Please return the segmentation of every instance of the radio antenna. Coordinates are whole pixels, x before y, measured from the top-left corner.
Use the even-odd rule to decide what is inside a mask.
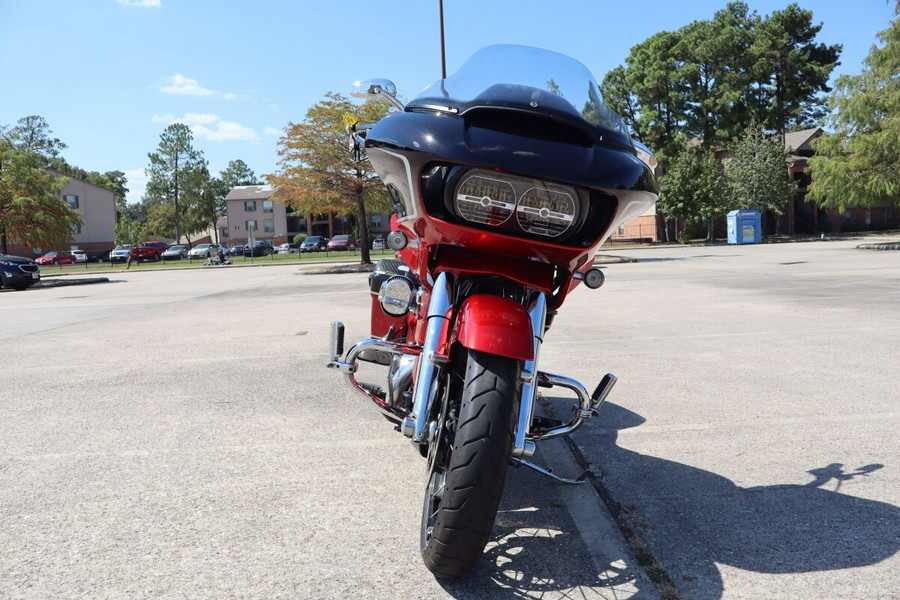
[[[441,66],[441,78],[446,80],[446,66],[445,55],[444,32],[443,5],[443,0],[439,0],[439,11],[440,33]]]

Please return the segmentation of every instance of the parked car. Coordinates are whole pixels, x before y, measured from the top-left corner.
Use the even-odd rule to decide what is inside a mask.
[[[109,258],[110,262],[125,262],[129,258],[130,254],[131,245],[127,244],[117,245],[109,254]]]
[[[102,263],[107,260],[108,260],[110,251],[108,250],[95,250],[93,251],[87,251],[86,254],[87,258],[87,262],[92,263]]]
[[[35,261],[29,258],[10,255],[0,254],[0,288],[7,287],[16,290],[21,291],[39,282],[40,280],[40,271],[39,267]]]
[[[352,250],[357,250],[357,242],[348,235],[337,235],[327,243],[327,249],[331,251]]]
[[[88,262],[88,258],[86,254],[83,250],[77,249],[72,249],[71,252],[73,256],[76,263],[84,263]]]
[[[162,258],[166,260],[179,260],[183,258],[188,258],[188,254],[190,250],[190,247],[186,245],[172,245],[167,250],[162,253]]]
[[[162,258],[162,254],[169,248],[167,243],[159,241],[148,241],[140,244],[139,246],[131,248],[130,254],[132,260],[159,260]]]
[[[299,252],[299,245],[292,243],[286,243],[279,245],[276,249],[276,254],[291,254]]]
[[[257,241],[251,246],[245,246],[243,250],[243,256],[250,257],[268,256],[274,253],[274,249],[270,242],[262,241]]]
[[[193,247],[189,252],[189,258],[209,258],[214,255],[218,255],[219,247],[217,244],[207,243],[203,243]]]
[[[384,250],[386,246],[385,244],[385,240],[383,236],[379,235],[373,241],[372,246],[372,250]]]
[[[57,264],[55,265],[71,264],[75,264],[75,258],[70,251],[61,251],[57,252],[49,252],[36,259],[35,262],[40,265],[44,265]]]
[[[234,244],[228,248],[229,254],[235,256],[243,254],[243,250],[246,245],[244,244]]]
[[[299,251],[302,253],[309,252],[320,252],[326,250],[328,239],[322,236],[308,236],[300,245]]]

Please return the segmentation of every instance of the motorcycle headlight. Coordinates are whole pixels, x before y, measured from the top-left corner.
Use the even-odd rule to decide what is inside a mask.
[[[466,221],[483,225],[496,226],[505,224],[515,211],[518,227],[526,233],[548,237],[557,237],[570,230],[578,219],[579,207],[578,197],[574,189],[570,187],[523,177],[480,170],[474,170],[465,175],[457,186],[454,197],[454,207],[456,214]]]
[[[556,189],[541,185],[529,189],[520,197],[517,208],[517,218],[520,225],[526,232],[552,237],[557,237],[569,229],[577,216],[577,206],[574,193],[563,189]]]
[[[489,225],[499,225],[509,219],[515,209],[515,190],[510,183],[493,177],[489,177],[479,174],[474,174],[465,178],[457,189],[455,203],[458,214],[468,221]]]

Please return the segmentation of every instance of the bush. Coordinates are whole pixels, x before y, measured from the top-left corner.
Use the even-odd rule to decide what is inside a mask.
[[[297,233],[293,238],[293,243],[300,245],[308,236],[306,233]]]

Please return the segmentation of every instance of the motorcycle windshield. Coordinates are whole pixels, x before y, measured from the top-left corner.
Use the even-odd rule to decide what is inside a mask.
[[[425,87],[407,106],[407,110],[448,110],[463,113],[473,108],[487,107],[547,114],[582,122],[586,128],[597,128],[597,136],[622,144],[631,145],[631,139],[623,119],[604,102],[597,83],[590,71],[580,62],[562,54],[537,48],[513,45],[495,45],[478,50],[454,75]]]

